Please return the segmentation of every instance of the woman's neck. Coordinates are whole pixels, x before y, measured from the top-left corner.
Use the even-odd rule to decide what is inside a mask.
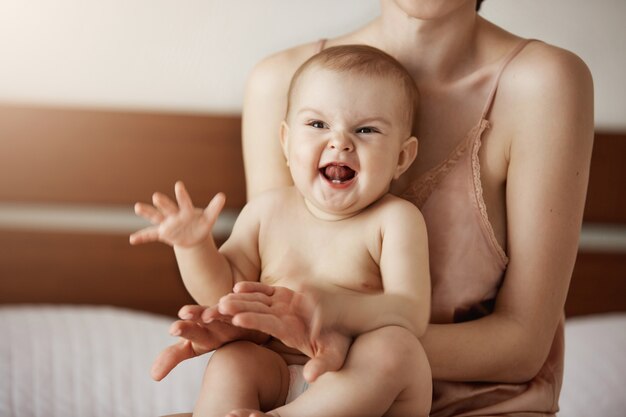
[[[444,81],[459,78],[474,69],[475,44],[479,25],[481,20],[476,14],[473,2],[468,2],[440,16],[421,18],[407,15],[393,0],[382,0],[380,16],[363,29],[362,35],[370,44],[388,52],[401,62],[412,74],[416,80]]]

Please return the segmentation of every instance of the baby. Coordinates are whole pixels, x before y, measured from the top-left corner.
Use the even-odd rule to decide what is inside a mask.
[[[390,184],[408,169],[417,155],[417,140],[412,134],[418,92],[410,75],[398,62],[383,52],[367,46],[350,45],[329,48],[312,57],[297,70],[291,82],[286,116],[280,130],[280,142],[295,185],[273,190],[254,198],[242,209],[229,238],[218,250],[210,232],[225,202],[223,194],[216,195],[205,209],[195,208],[182,183],[175,184],[176,203],[158,192],[154,197],[154,206],[138,203],[135,212],[155,224],[133,234],[130,239],[133,244],[158,241],[173,245],[185,287],[200,305],[218,305],[220,313],[228,316],[245,294],[232,295],[235,284],[250,281],[301,291],[305,288],[334,294],[335,345],[349,350],[342,368],[319,376],[309,369],[302,377],[302,367],[312,356],[316,347],[293,349],[273,338],[263,345],[239,340],[217,349],[209,362],[194,416],[307,416],[428,415],[431,398],[431,374],[424,354],[418,373],[413,365],[402,366],[402,349],[423,334],[429,321],[430,287],[426,228],[420,212],[413,204],[389,194]],[[257,301],[260,312],[270,302],[257,293],[247,300]]]

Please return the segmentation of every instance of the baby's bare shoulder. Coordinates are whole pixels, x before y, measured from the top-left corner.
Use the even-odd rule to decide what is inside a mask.
[[[413,204],[406,200],[391,194],[387,194],[371,207],[372,214],[380,221],[380,225],[383,230],[390,227],[397,228],[395,227],[403,228],[412,227],[421,228],[425,227],[424,219],[419,209]]]
[[[420,210],[412,203],[406,200],[395,195],[389,193],[379,200],[376,204],[376,209],[391,214],[401,214],[413,216],[421,216]]]

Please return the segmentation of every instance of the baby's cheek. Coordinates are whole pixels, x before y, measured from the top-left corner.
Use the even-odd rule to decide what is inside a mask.
[[[319,161],[313,156],[312,152],[302,151],[297,152],[292,152],[289,163],[292,168],[292,170],[297,169],[301,171],[311,170],[316,171]]]

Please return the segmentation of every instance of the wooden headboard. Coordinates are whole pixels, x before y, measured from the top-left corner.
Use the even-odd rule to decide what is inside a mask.
[[[161,243],[131,247],[128,243],[129,226],[97,226],[96,221],[114,214],[126,219],[132,216],[132,205],[137,201],[148,201],[155,190],[172,193],[174,181],[182,178],[198,205],[205,205],[218,190],[227,194],[227,207],[233,216],[246,202],[240,139],[240,115],[188,114],[118,111],[0,105],[0,303],[44,303],[107,304],[172,315],[184,304],[192,302],[181,283],[172,250]],[[569,316],[611,311],[626,311],[626,251],[588,247],[580,250],[566,307]],[[626,134],[597,133],[595,144],[585,221],[589,223],[626,226],[626,159]],[[41,219],[42,213],[66,213],[62,221]],[[20,213],[31,213],[27,220],[20,220]],[[80,224],[83,215],[89,219]]]
[[[85,212],[106,215],[124,208],[131,217],[134,201],[149,201],[154,190],[172,193],[175,180],[182,179],[198,205],[205,205],[216,192],[223,191],[227,194],[227,209],[237,210],[245,204],[245,186],[241,153],[239,116],[173,114],[4,106],[0,106],[0,202],[9,213],[34,207],[38,213],[72,208],[78,214]],[[133,247],[128,244],[128,230],[98,228],[87,225],[75,230],[63,225],[45,224],[34,227],[6,222],[0,226],[0,303],[41,303],[108,304],[172,315],[184,304],[192,302],[181,282],[171,248],[157,243]]]

